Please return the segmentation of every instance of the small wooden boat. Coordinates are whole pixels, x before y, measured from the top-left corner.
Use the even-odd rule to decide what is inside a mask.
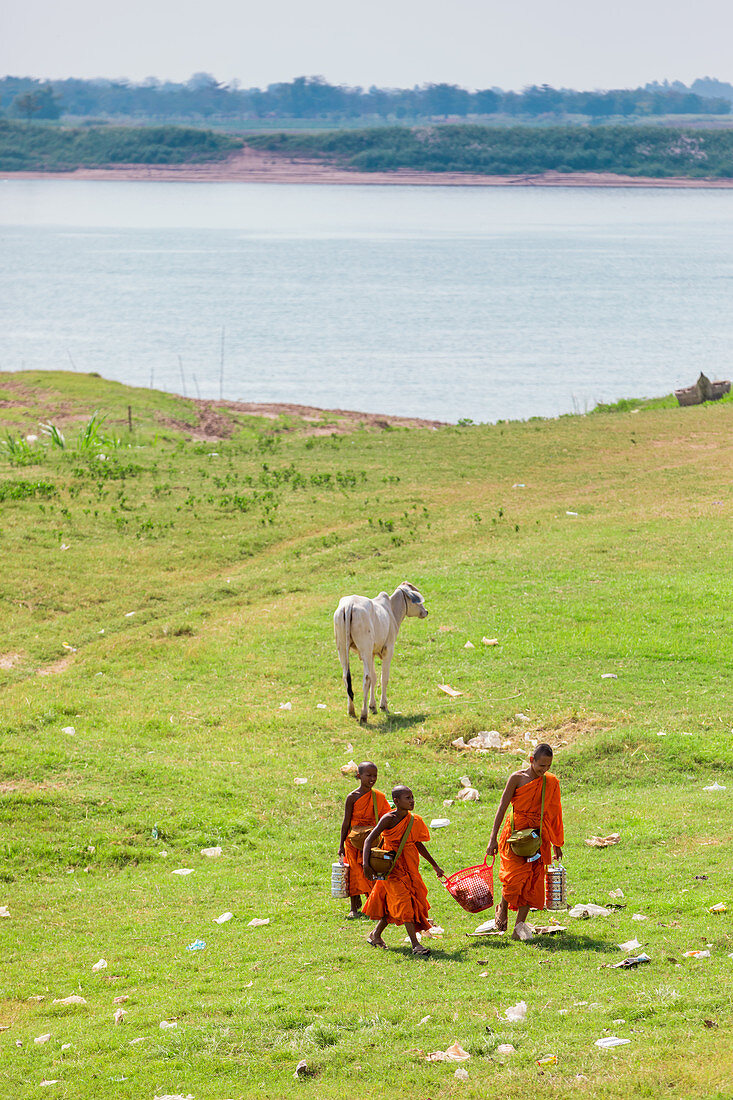
[[[730,380],[721,380],[711,381],[701,372],[696,383],[691,386],[675,390],[674,394],[680,406],[689,406],[702,404],[706,401],[718,400],[730,392],[731,384]]]

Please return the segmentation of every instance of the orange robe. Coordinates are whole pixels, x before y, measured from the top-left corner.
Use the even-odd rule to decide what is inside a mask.
[[[350,827],[354,828],[368,825],[375,826],[380,818],[390,811],[391,807],[384,794],[374,789],[359,798],[353,806]],[[349,867],[349,890],[352,897],[370,893],[374,885],[373,881],[368,880],[363,874],[363,852],[352,845],[347,839],[345,843],[345,853],[346,861]],[[374,816],[374,805],[372,793],[376,794],[378,814],[377,821]]]
[[[417,931],[426,931],[430,926],[428,916],[430,906],[427,899],[427,889],[419,871],[419,853],[416,846],[418,842],[427,843],[430,839],[429,829],[421,817],[409,814],[391,829],[385,829],[381,835],[381,847],[390,851],[397,851],[411,815],[414,821],[409,837],[394,867],[386,879],[377,881],[363,908],[364,914],[377,921],[387,916],[389,923],[398,924],[413,922]]]
[[[545,906],[545,869],[552,861],[551,845],[561,847],[564,842],[564,836],[559,781],[549,771],[546,775],[546,787],[540,858],[531,863],[514,853],[507,842],[512,829],[508,814],[499,838],[500,869],[499,874],[503,898],[507,900],[509,909],[516,911],[524,905],[543,910]],[[518,788],[512,800],[515,830],[539,826],[543,779],[537,778]]]

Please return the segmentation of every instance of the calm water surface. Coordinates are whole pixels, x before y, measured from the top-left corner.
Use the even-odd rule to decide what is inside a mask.
[[[713,377],[730,377],[733,342],[733,191],[630,189],[546,189],[39,181],[0,181],[0,367],[4,370],[37,368],[93,371],[123,382],[207,397],[219,397],[222,328],[225,332],[223,396],[231,399],[292,402],[454,420],[466,416],[478,421],[556,414],[625,396],[657,395],[693,381],[701,369]]]

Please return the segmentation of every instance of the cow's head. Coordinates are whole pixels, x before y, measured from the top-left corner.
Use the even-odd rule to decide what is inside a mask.
[[[409,582],[403,582],[399,586],[405,597],[406,603],[406,610],[407,616],[415,616],[423,618],[428,617],[428,612],[424,605],[424,601],[423,597],[417,588]]]

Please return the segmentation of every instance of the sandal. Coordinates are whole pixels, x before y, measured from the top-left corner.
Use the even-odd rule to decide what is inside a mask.
[[[421,944],[416,944],[412,949],[412,954],[421,957],[426,957],[431,955],[431,950],[425,947]]]
[[[362,909],[360,909],[356,911],[351,911],[347,914],[345,919],[352,920],[356,919],[360,919],[363,915]]]
[[[386,950],[388,946],[383,942],[378,942],[373,939],[371,935],[369,935],[366,942],[373,947]]]

